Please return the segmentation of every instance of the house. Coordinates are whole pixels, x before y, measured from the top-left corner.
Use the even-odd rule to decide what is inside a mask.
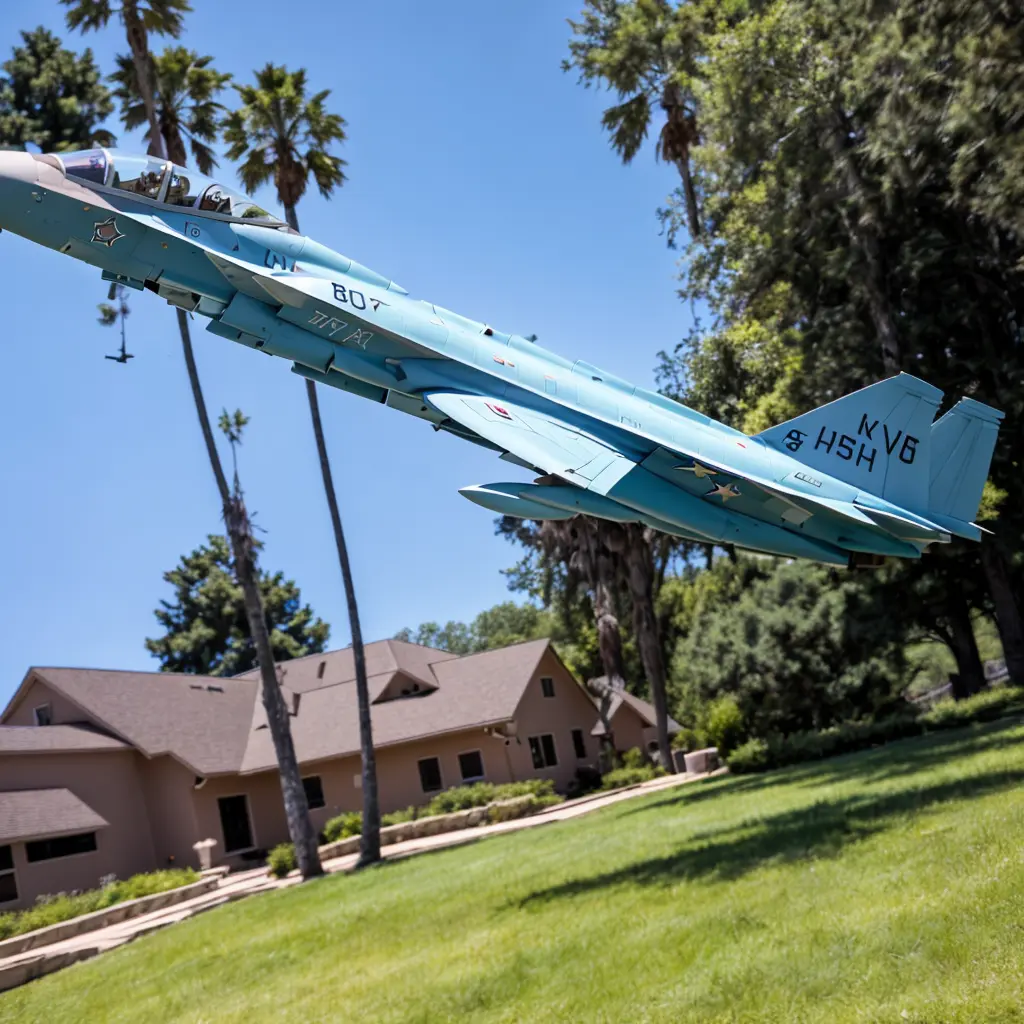
[[[261,859],[264,852],[288,837],[276,760],[262,703],[257,671],[229,679],[149,672],[32,667],[0,717],[0,908],[29,906],[39,894],[93,887],[104,874],[122,877],[171,865],[199,866],[193,843],[215,838],[214,861],[235,867]],[[425,803],[439,790],[479,780],[499,783],[548,777],[563,791],[581,766],[597,766],[601,727],[596,708],[545,639],[464,657],[389,639],[365,647],[382,812]],[[335,814],[361,808],[361,766],[352,651],[347,649],[285,662],[279,669],[314,826],[319,830]],[[650,705],[624,694],[613,714],[617,747],[644,741],[654,717]]]

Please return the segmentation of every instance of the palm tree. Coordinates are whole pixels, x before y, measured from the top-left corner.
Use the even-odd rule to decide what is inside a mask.
[[[692,178],[690,154],[699,141],[697,101],[690,83],[698,76],[699,64],[697,49],[701,17],[687,5],[677,6],[667,0],[622,3],[617,0],[586,0],[580,21],[569,21],[574,36],[569,43],[570,57],[563,61],[563,70],[578,69],[583,85],[604,84],[616,92],[620,102],[604,110],[601,123],[610,132],[612,145],[624,163],[631,163],[650,130],[656,105],[662,107],[665,117],[656,146],[656,156],[675,165],[682,183],[690,239],[697,240],[702,233],[697,192]]]
[[[212,56],[202,56],[182,46],[167,47],[152,63],[154,100],[159,133],[165,144],[167,158],[180,165],[189,163],[187,151],[191,152],[192,162],[203,174],[210,175],[217,164],[211,144],[216,141],[224,108],[216,98],[231,79],[230,75],[211,68]],[[127,131],[135,130],[150,121],[137,85],[133,60],[124,54],[116,57],[118,68],[109,78],[116,85],[112,95],[121,103],[121,118]],[[151,145],[152,129],[147,128],[144,138]]]
[[[135,74],[135,86],[141,99],[149,126],[150,154],[165,158],[167,154],[157,118],[152,84],[154,80],[152,56],[148,44],[149,33],[179,38],[182,30],[184,15],[192,10],[188,0],[149,0],[145,4],[135,0],[121,0],[119,13],[131,54],[131,61]],[[110,0],[59,0],[68,10],[66,19],[67,27],[85,32],[105,28],[116,11]]]
[[[280,690],[258,583],[258,571],[240,491],[229,486],[215,441],[195,361],[186,312],[179,308],[176,314],[189,381],[210,464],[215,478],[234,559],[235,570],[244,594],[247,617],[261,673],[261,693],[278,762],[287,821],[303,879],[323,874],[291,733],[288,712]],[[188,146],[206,173],[216,164],[209,144],[216,140],[219,114],[224,109],[215,99],[230,77],[212,70],[210,57],[203,57],[177,46],[147,64],[153,77],[140,89],[134,63],[122,59],[113,78],[125,125],[149,124],[149,154],[168,155],[177,164],[186,165]],[[226,432],[234,448],[240,439],[240,423],[235,434]],[[147,107],[146,95],[153,108]]]
[[[228,116],[224,126],[229,160],[243,160],[238,172],[246,190],[251,193],[272,180],[290,228],[299,232],[297,206],[312,180],[326,199],[344,182],[344,160],[329,152],[329,146],[345,141],[345,120],[325,108],[329,89],[307,97],[305,69],[294,71],[269,63],[255,74],[255,85],[237,86],[242,106]],[[320,414],[315,383],[305,381],[317,450],[344,586],[351,631],[355,671],[362,764],[363,824],[359,863],[361,867],[380,860],[380,813],[365,655],[351,570]]]

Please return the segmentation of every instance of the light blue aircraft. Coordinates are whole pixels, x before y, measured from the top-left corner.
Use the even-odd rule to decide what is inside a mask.
[[[101,269],[103,280],[154,292],[172,305],[208,318],[208,332],[291,362],[293,373],[388,406],[498,453],[501,458],[540,476],[532,482],[501,482],[463,488],[460,493],[491,511],[534,520],[562,520],[581,513],[618,522],[638,522],[685,539],[852,567],[880,565],[885,556],[916,558],[931,544],[982,536],[974,523],[1003,413],[965,397],[933,423],[943,392],[907,373],[892,377],[751,437],[579,360],[571,363],[538,345],[408,295],[398,284],[292,229],[250,199],[191,170],[146,156],[99,149],[54,155],[0,152],[0,226]]]

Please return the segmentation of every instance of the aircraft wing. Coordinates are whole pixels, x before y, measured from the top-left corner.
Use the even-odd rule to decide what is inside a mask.
[[[576,481],[584,487],[606,470],[619,469],[621,475],[637,464],[621,452],[570,424],[510,402],[490,397],[453,392],[432,391],[423,396],[430,405],[459,425],[479,435],[505,451],[530,468]]]
[[[682,446],[660,447],[639,460],[572,424],[503,399],[458,392],[426,392],[424,399],[452,422],[510,454],[511,460],[545,473],[553,474],[604,495],[630,470],[639,465],[685,491],[680,474],[674,472],[682,458],[713,471],[716,483],[739,482],[754,486],[766,499],[777,501],[780,518],[796,525],[817,513],[828,512],[863,526],[887,527],[851,502],[810,495],[770,479],[708,459]],[[938,526],[924,532],[920,539],[941,539],[943,531]]]

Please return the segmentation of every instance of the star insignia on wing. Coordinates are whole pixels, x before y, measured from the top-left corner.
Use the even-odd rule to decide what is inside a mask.
[[[689,466],[682,465],[674,467],[677,469],[694,473],[695,478],[702,479],[716,475],[718,472],[702,465],[695,461]]]
[[[707,492],[707,497],[721,496],[724,505],[728,500],[741,496],[741,492],[732,484],[715,484],[711,492]]]
[[[106,220],[94,223],[94,230],[91,239],[92,242],[103,244],[109,248],[117,241],[126,236],[117,228],[116,218],[113,216]]]

